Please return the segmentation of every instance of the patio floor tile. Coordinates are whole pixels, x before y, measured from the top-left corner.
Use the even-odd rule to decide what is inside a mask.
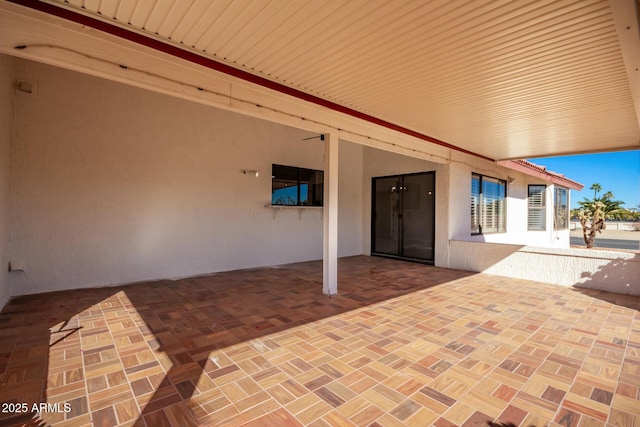
[[[484,425],[491,419],[518,424],[574,426],[640,425],[640,298],[440,268],[388,259],[361,256],[339,259],[339,293],[330,297],[322,295],[321,261],[219,273],[180,280],[163,280],[116,287],[67,291],[13,298],[0,314],[0,402],[26,404],[26,413],[13,404],[13,413],[0,413],[0,425],[49,425],[232,426],[461,426]],[[34,402],[40,411],[32,412]]]

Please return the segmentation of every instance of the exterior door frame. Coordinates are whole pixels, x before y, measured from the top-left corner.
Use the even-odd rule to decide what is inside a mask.
[[[436,205],[435,201],[436,171],[421,172],[372,177],[371,184],[371,255],[398,259],[429,264],[433,265],[435,260],[435,225]],[[433,175],[433,190],[432,221],[429,223],[433,245],[431,259],[412,257],[403,255],[402,251],[404,244],[404,226],[403,222],[404,210],[403,204],[404,202],[404,195],[401,190],[398,194],[399,199],[398,202],[400,212],[398,222],[398,231],[399,235],[398,248],[398,254],[393,254],[376,251],[376,217],[377,213],[376,204],[377,200],[376,191],[376,181],[380,179],[390,179],[395,178],[399,179],[400,187],[404,186],[404,178],[408,176],[415,176],[418,175]]]

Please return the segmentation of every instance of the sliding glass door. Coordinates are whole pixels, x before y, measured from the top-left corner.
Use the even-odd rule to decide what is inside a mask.
[[[377,177],[372,179],[372,254],[396,257],[426,262],[433,262],[434,258],[435,200],[435,171],[422,173],[384,177]]]
[[[384,177],[382,178],[373,178],[373,215],[372,252],[376,253],[392,255],[400,255],[400,221],[401,217],[400,206],[400,193],[401,181],[400,177]]]

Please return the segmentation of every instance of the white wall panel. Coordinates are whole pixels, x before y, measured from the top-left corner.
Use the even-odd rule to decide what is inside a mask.
[[[320,211],[286,211],[276,212],[264,206],[270,202],[272,162],[322,170],[322,141],[316,140],[302,141],[312,133],[28,61],[18,59],[18,75],[37,84],[39,90],[32,96],[16,97],[11,226],[14,245],[10,256],[25,261],[25,272],[9,274],[13,295],[203,274],[211,272],[316,259],[322,258],[322,215]],[[356,233],[343,232],[340,238],[341,255],[361,254],[361,205],[356,197],[342,206],[347,228],[356,228]],[[361,193],[361,147],[344,145],[343,160],[352,170],[340,181],[341,198]],[[243,175],[242,169],[259,169],[259,176]]]
[[[528,205],[527,194],[529,184],[537,184],[550,185],[549,182],[508,169],[493,163],[475,159],[470,156],[454,156],[454,162],[450,165],[449,220],[449,240],[484,242],[528,245],[535,246],[569,248],[569,234],[565,231],[553,231],[552,210],[551,197],[547,197],[547,231],[528,231],[527,226]],[[506,220],[506,232],[477,235],[471,235],[470,226],[470,208],[471,190],[470,185],[472,172],[507,181]],[[549,186],[547,196],[552,195],[551,188]]]
[[[364,146],[340,140],[339,145],[339,171],[338,232],[338,257],[363,254],[362,235],[362,224],[370,214],[369,209],[363,209],[364,192],[363,187],[363,168],[358,166],[363,164],[363,158]]]
[[[363,249],[368,255],[371,251],[371,205],[372,201],[371,196],[371,192],[372,178],[375,177],[431,171],[436,170],[437,164],[424,160],[409,157],[367,147],[364,148],[363,177],[363,207],[364,215],[362,227],[363,239]],[[439,175],[436,171],[436,197],[440,189]],[[438,224],[441,218],[438,211],[439,207],[436,205],[436,231],[438,228]],[[436,235],[436,242],[440,236]]]
[[[600,290],[608,292],[640,296],[640,255],[636,253],[602,250],[589,250],[582,248],[546,248],[517,245],[455,241],[451,241],[450,268],[479,272],[554,284],[558,285]]]
[[[4,55],[0,55],[0,311],[10,297],[7,269],[8,262],[9,230],[8,218],[10,201],[9,194],[10,189],[9,185],[10,177],[10,147],[11,131],[12,109],[11,102],[13,95],[13,90],[14,80],[11,72],[14,59]]]
[[[323,169],[323,143],[305,131],[84,75],[24,60],[15,60],[15,76],[34,83],[37,90],[31,95],[12,96],[15,103],[11,198],[4,205],[9,205],[12,245],[9,258],[25,264],[25,272],[9,273],[12,295],[184,276],[234,269],[318,259],[322,256],[322,211],[270,210],[271,165],[275,163],[315,169]],[[445,166],[340,140],[339,225],[339,256],[363,254],[370,251],[371,177],[436,170],[436,265],[448,266],[452,240],[568,247],[568,233],[526,232],[526,192],[528,183],[541,184],[539,180],[467,155],[452,153],[451,163]],[[507,233],[471,237],[469,229],[470,178],[472,171],[502,179],[515,178],[508,186]],[[241,174],[242,169],[260,170],[259,177]]]

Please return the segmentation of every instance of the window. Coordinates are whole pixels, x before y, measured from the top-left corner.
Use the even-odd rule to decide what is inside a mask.
[[[287,166],[272,164],[272,205],[299,206],[323,206],[323,171]]]
[[[471,230],[472,234],[496,233],[506,231],[506,214],[505,210],[506,188],[506,181],[480,175],[476,173],[472,174],[471,189]]]
[[[554,212],[554,230],[561,230],[568,229],[569,217],[568,189],[560,187],[555,187]]]
[[[546,185],[528,185],[528,231],[542,231],[546,229],[546,210],[545,195]]]

